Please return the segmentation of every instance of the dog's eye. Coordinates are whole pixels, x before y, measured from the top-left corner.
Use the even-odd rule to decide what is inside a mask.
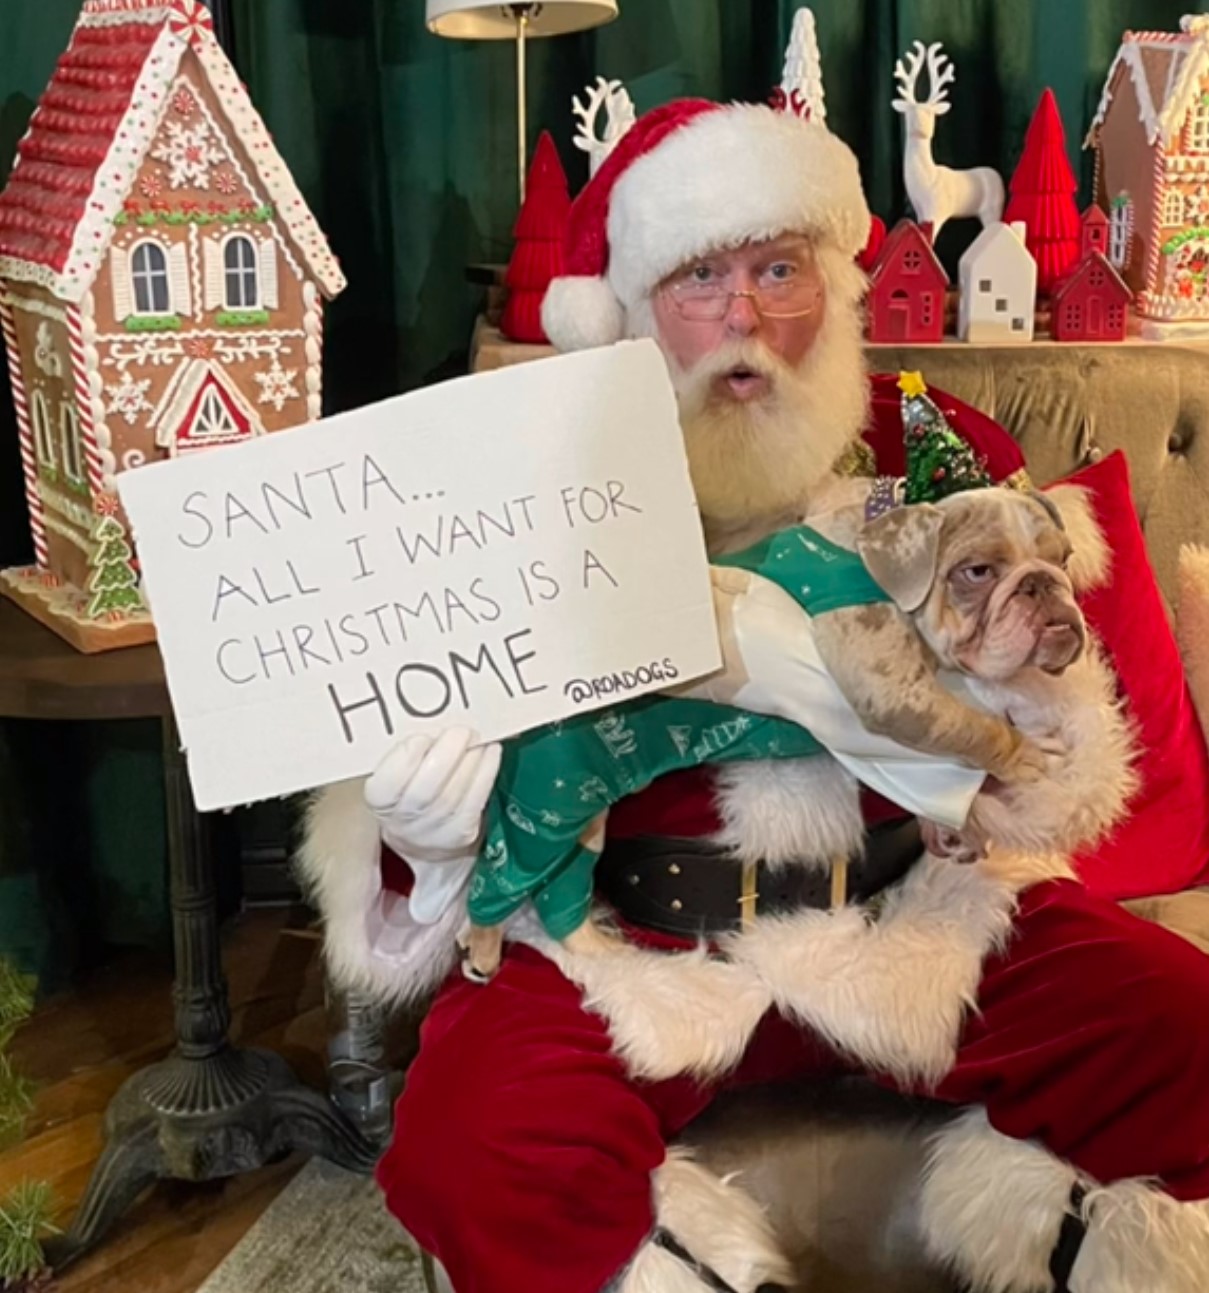
[[[954,572],[955,577],[970,585],[983,585],[992,581],[995,577],[995,568],[989,564],[972,564],[961,567]]]

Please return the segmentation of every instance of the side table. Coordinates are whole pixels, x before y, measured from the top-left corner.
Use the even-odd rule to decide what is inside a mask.
[[[202,1182],[253,1170],[297,1150],[321,1156],[356,1171],[369,1171],[380,1152],[323,1095],[301,1084],[282,1057],[266,1049],[235,1049],[228,1040],[230,1010],[219,945],[216,894],[206,819],[195,810],[157,646],[149,645],[83,656],[12,604],[0,601],[0,717],[49,720],[94,720],[156,717],[161,723],[169,857],[169,887],[175,958],[174,997],[176,1045],[171,1056],[130,1076],[111,1101],[105,1117],[106,1143],[69,1230],[48,1245],[48,1261],[58,1270],[90,1249],[142,1191],[162,1177]]]

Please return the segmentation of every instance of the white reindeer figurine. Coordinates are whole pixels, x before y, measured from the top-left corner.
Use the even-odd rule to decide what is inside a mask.
[[[602,76],[597,76],[595,85],[586,87],[587,104],[582,104],[578,95],[573,97],[573,114],[581,120],[573,140],[574,145],[589,154],[589,176],[592,176],[620,139],[635,122],[635,110],[630,95],[619,80],[607,80]],[[606,107],[607,115],[603,134],[598,137],[595,132],[597,116],[602,106]]]
[[[986,166],[960,171],[936,164],[931,154],[937,116],[947,113],[952,108],[944,88],[956,77],[951,61],[943,54],[940,42],[925,47],[922,41],[915,41],[911,51],[896,62],[895,73],[899,96],[892,101],[893,108],[904,115],[905,136],[904,177],[906,190],[919,224],[931,224],[933,242],[948,219],[977,215],[985,227],[1000,220],[1004,204],[1004,185],[997,171]],[[926,61],[929,79],[929,97],[921,103],[915,96],[916,84]]]

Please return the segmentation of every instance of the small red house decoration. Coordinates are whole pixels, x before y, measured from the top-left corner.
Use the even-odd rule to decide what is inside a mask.
[[[199,0],[88,0],[32,118],[0,202],[0,326],[8,356],[36,565],[0,574],[0,590],[84,651],[102,650],[153,638],[115,482],[121,472],[180,453],[234,443],[319,418],[324,299],[340,293],[345,280],[330,248],[214,33],[209,11]]]
[[[1094,207],[1084,214],[1082,234],[1083,254],[1073,270],[1054,289],[1052,297],[1051,335],[1056,342],[1120,342],[1126,338],[1128,307],[1132,299],[1132,291],[1105,256],[1103,248],[1108,226],[1102,211]]]
[[[541,305],[550,282],[563,272],[563,245],[571,206],[567,179],[551,135],[543,131],[527,176],[526,195],[514,228],[515,248],[504,280],[509,292],[501,323],[501,332],[513,341],[529,343],[548,343],[541,321]]]
[[[867,337],[871,342],[892,343],[937,343],[943,339],[945,299],[948,276],[932,247],[928,232],[912,220],[903,218],[889,233],[878,254],[870,274],[870,288],[867,300]]]

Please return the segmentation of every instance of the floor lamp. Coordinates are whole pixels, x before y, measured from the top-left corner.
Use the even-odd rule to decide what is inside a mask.
[[[430,31],[443,37],[478,40],[512,40],[516,41],[517,95],[518,184],[520,202],[524,200],[527,163],[526,91],[525,79],[526,44],[529,39],[559,35],[587,29],[609,22],[617,16],[617,0],[546,0],[542,3],[501,3],[497,0],[427,0],[426,22]]]

